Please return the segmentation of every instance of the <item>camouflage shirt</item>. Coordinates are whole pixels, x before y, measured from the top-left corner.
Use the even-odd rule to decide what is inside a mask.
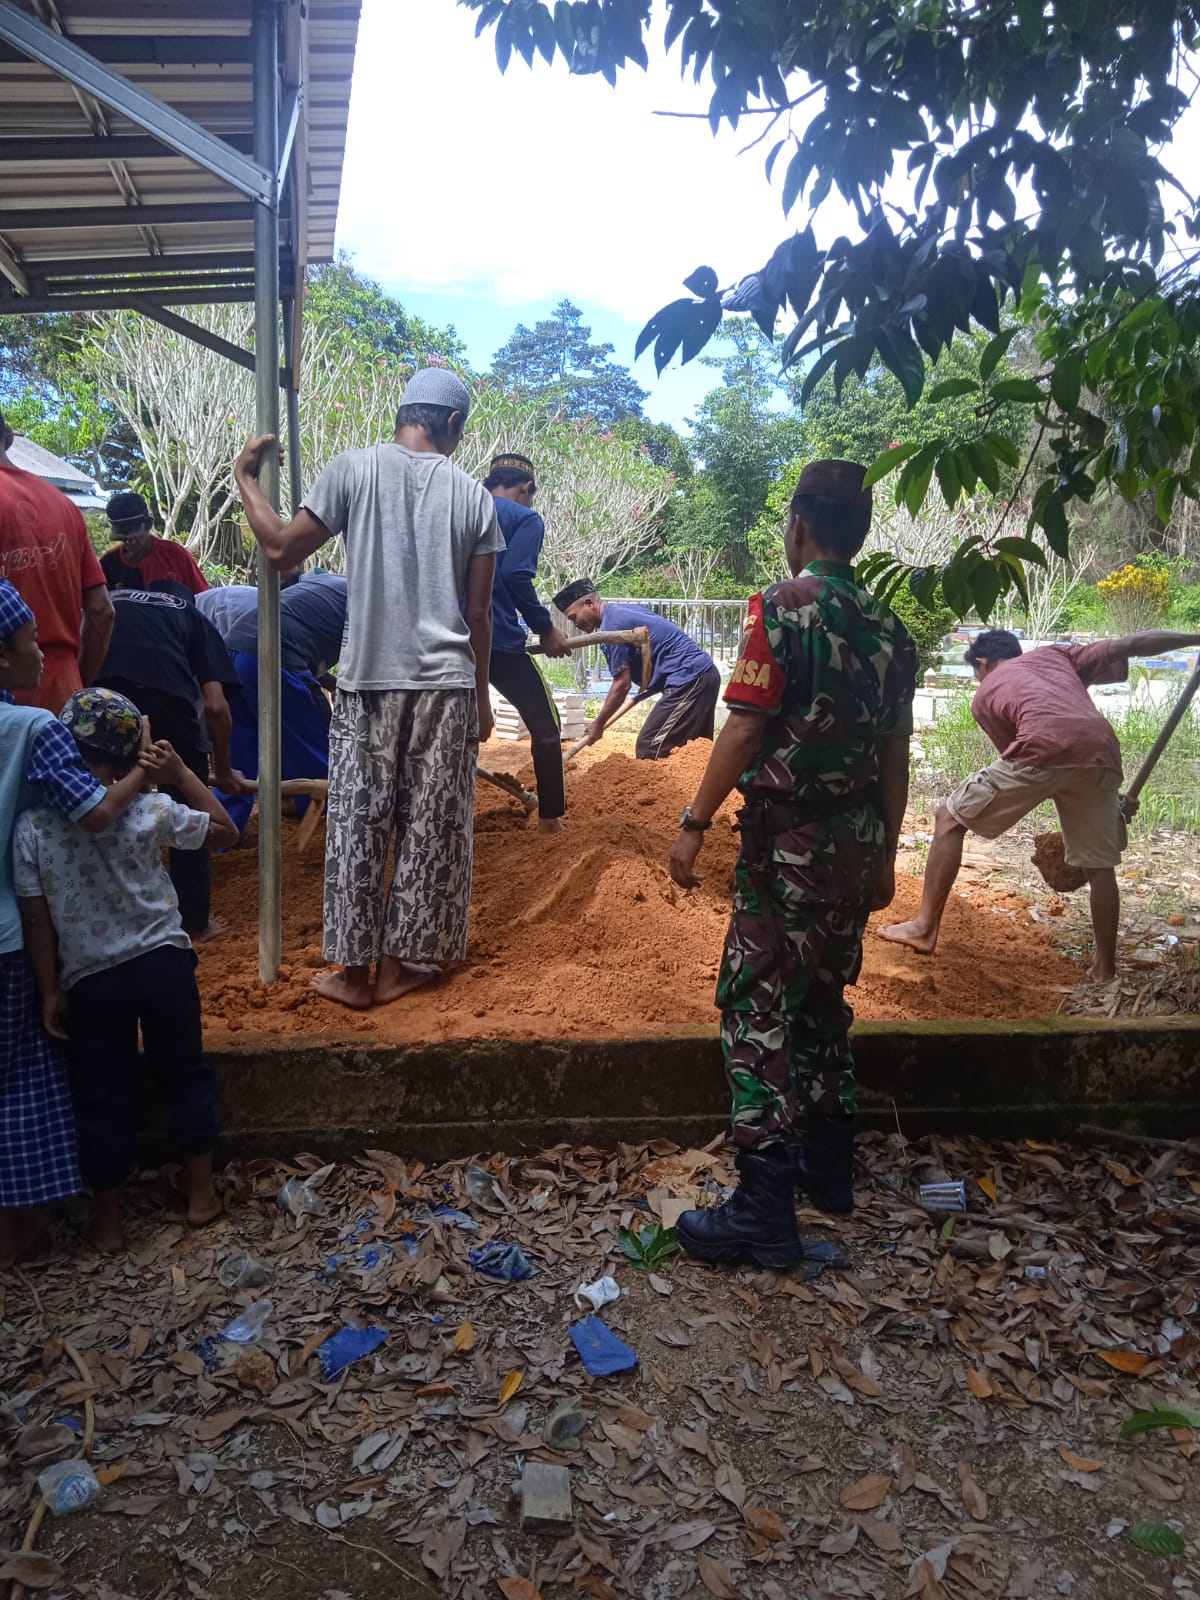
[[[738,784],[743,793],[768,793],[822,802],[841,797],[869,797],[878,777],[878,739],[910,733],[917,662],[915,647],[903,625],[856,582],[850,564],[816,560],[799,575],[751,597],[741,653],[724,697],[730,708],[770,712],[760,749]]]

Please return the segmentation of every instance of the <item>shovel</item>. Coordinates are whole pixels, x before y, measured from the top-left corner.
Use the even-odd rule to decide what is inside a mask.
[[[517,780],[508,774],[496,773],[477,764],[477,777],[482,779],[498,788],[521,803],[528,815],[538,807],[537,795],[524,789]]]
[[[1158,735],[1122,798],[1130,802],[1136,801],[1200,687],[1200,656]],[[1085,871],[1066,863],[1062,836],[1057,830],[1035,836],[1035,852],[1031,859],[1050,888],[1061,893],[1068,893],[1081,888],[1086,881]]]

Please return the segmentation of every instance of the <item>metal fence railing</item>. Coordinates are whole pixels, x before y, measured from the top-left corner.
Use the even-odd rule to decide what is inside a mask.
[[[636,605],[662,616],[679,627],[712,656],[715,662],[724,669],[730,667],[738,655],[746,609],[745,600],[624,599],[613,598],[613,603]],[[593,678],[606,672],[599,646],[573,652],[579,674]]]

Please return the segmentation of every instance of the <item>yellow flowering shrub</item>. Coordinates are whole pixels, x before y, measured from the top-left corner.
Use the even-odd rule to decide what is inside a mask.
[[[1150,627],[1164,618],[1171,605],[1171,574],[1165,569],[1129,563],[1099,581],[1097,588],[1115,627],[1121,632],[1133,632]]]

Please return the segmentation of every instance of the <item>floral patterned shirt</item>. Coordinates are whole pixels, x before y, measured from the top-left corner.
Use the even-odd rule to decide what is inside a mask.
[[[174,801],[161,792],[139,795],[119,820],[103,832],[89,834],[48,808],[26,811],[18,818],[15,834],[15,886],[18,899],[45,897],[58,939],[60,982],[68,990],[82,979],[163,946],[190,948],[191,942],[180,921],[177,897],[161,858],[163,847],[193,851],[206,845],[210,816]]]

